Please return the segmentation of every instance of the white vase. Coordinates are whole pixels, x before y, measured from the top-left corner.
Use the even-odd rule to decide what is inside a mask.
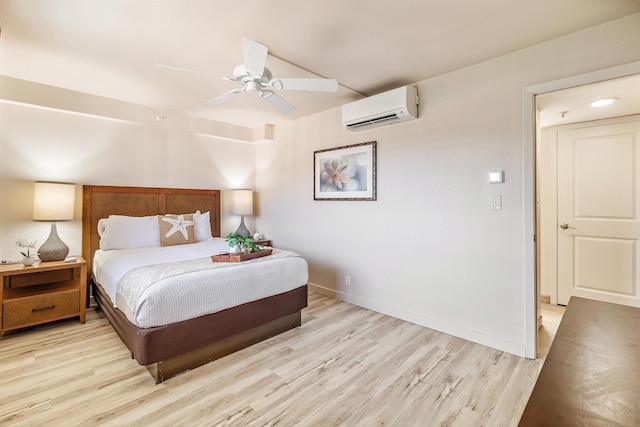
[[[235,246],[231,247],[230,248],[230,253],[243,253],[243,251],[239,244]]]
[[[22,263],[26,266],[30,266],[34,264],[36,260],[35,259],[34,257],[25,257],[22,259]]]

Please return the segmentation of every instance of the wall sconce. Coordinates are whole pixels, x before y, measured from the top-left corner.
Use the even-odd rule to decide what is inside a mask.
[[[41,261],[55,261],[64,260],[69,252],[69,247],[58,237],[56,223],[58,221],[68,221],[73,219],[75,199],[75,184],[44,182],[35,182],[34,197],[33,221],[51,221],[51,231],[49,237],[39,249],[38,254]]]
[[[241,215],[241,223],[235,233],[244,237],[247,238],[251,235],[250,231],[246,227],[244,223],[244,215],[253,215],[253,190],[240,189],[238,190],[233,190],[232,197],[232,213],[235,215]]]

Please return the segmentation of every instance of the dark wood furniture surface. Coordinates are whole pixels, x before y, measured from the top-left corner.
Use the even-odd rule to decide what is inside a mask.
[[[519,426],[640,426],[640,309],[576,297],[571,297],[547,357],[521,419]]]
[[[301,325],[301,310],[307,306],[307,284],[288,292],[245,304],[215,313],[176,323],[152,328],[139,328],[131,323],[122,312],[113,306],[109,298],[99,284],[95,283],[89,269],[90,282],[94,285],[94,297],[125,345],[140,364],[145,365],[158,383],[187,370],[191,369],[278,334]],[[97,230],[98,219],[106,218],[111,214],[140,216],[170,213],[211,212],[212,232],[214,236],[220,236],[220,191],[159,188],[93,186],[83,186],[83,257],[92,260],[94,251],[100,248]]]
[[[79,317],[80,322],[84,323],[86,318],[85,295],[87,289],[86,278],[86,261],[78,256],[76,261],[66,263],[62,261],[44,262],[39,262],[31,266],[24,266],[20,264],[0,265],[0,277],[2,284],[0,288],[0,333],[12,330],[72,317]]]

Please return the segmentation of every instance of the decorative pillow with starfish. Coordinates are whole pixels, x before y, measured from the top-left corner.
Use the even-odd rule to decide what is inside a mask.
[[[158,220],[160,231],[160,242],[161,246],[167,246],[191,243],[196,243],[197,241],[195,236],[193,214],[182,214],[178,215],[159,215]]]

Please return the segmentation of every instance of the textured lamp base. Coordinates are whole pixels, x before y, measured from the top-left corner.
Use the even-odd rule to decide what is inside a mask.
[[[250,232],[246,227],[244,223],[244,216],[241,216],[241,222],[238,228],[235,232],[235,234],[240,235],[246,238],[250,237],[251,233]]]
[[[55,223],[52,223],[50,235],[43,245],[39,248],[38,255],[41,261],[57,261],[65,259],[69,252],[68,246],[63,242],[62,242],[57,233],[57,227]]]

